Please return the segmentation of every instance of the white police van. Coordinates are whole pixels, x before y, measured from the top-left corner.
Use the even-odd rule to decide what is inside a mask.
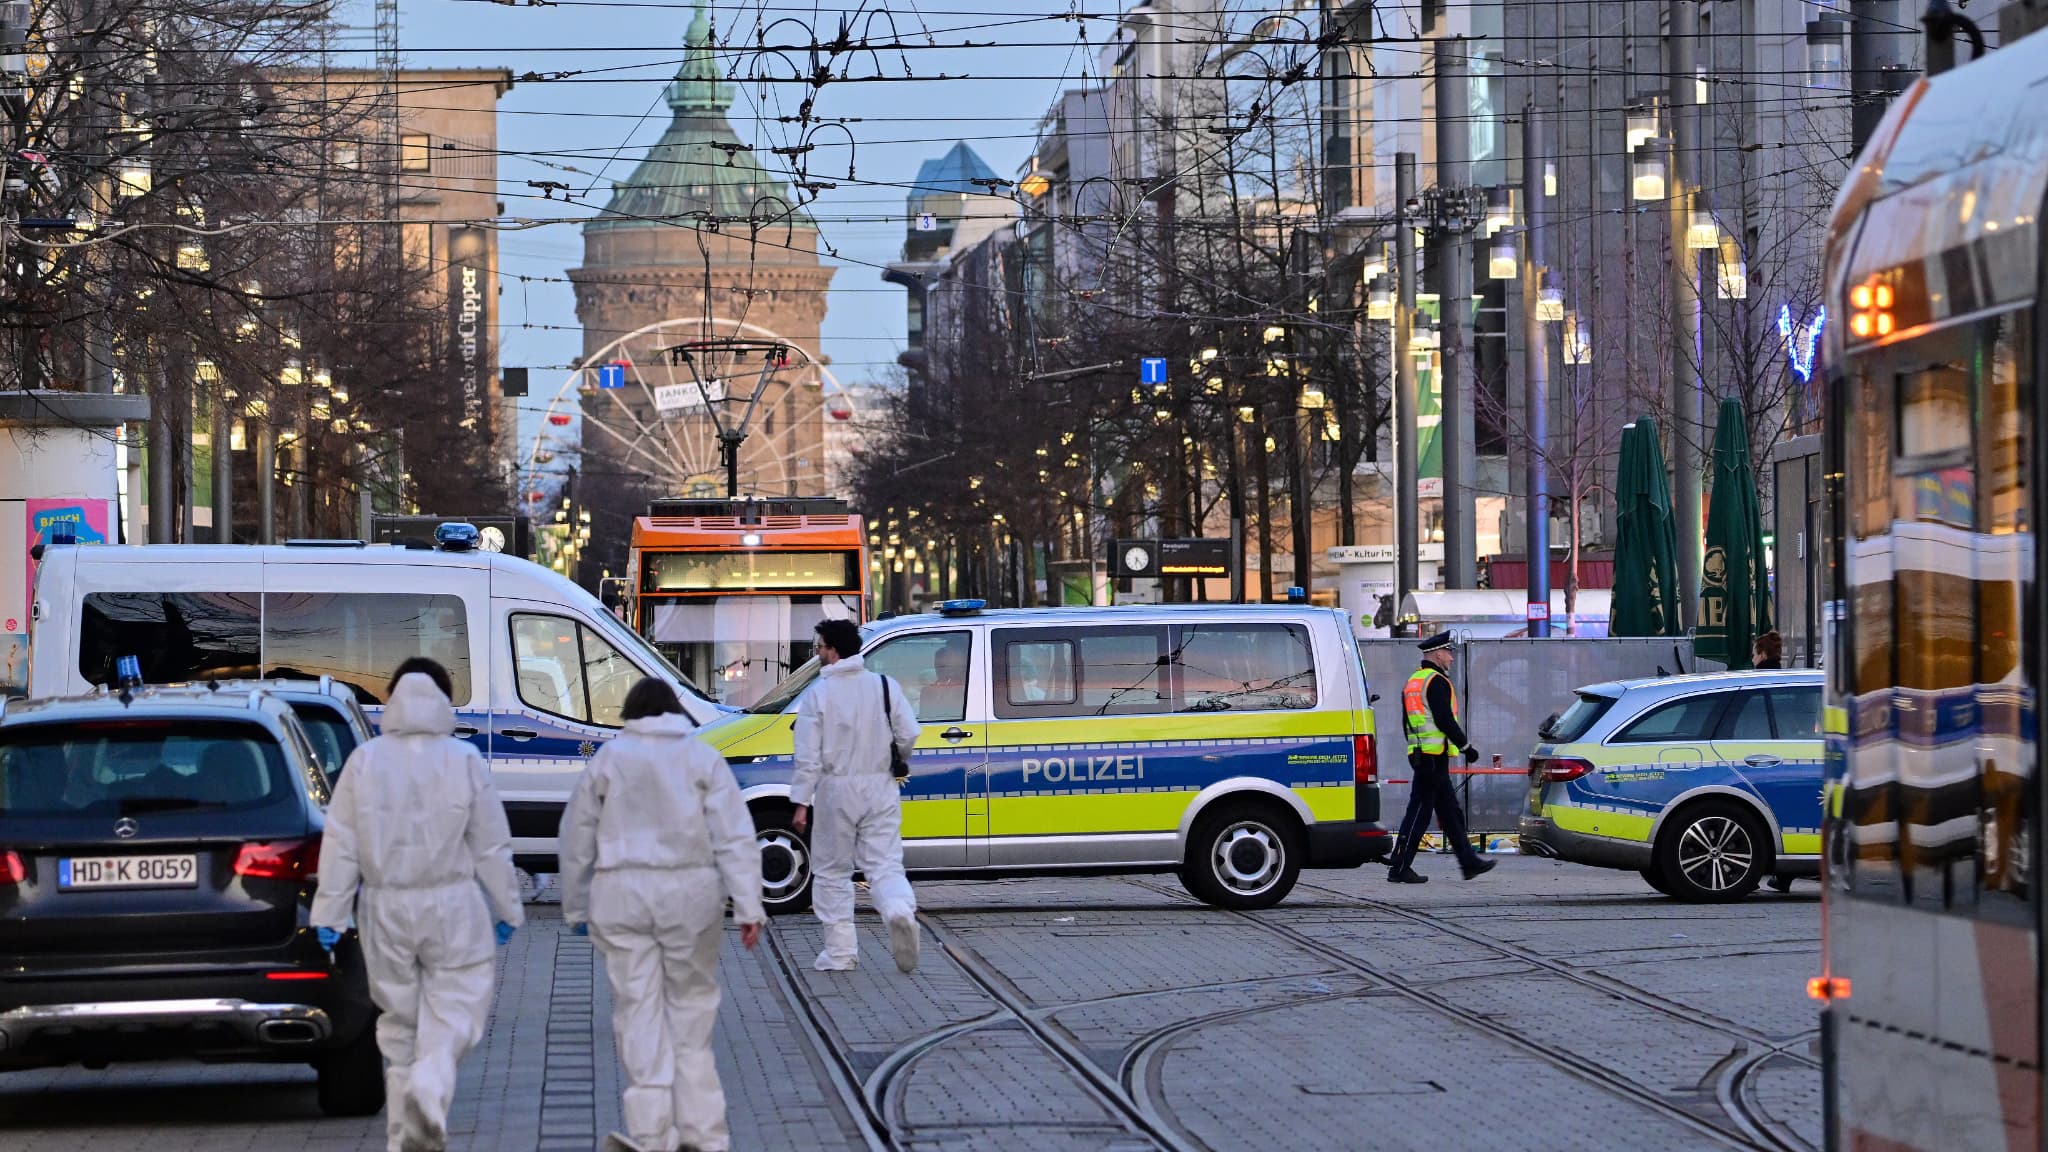
[[[675,685],[687,711],[701,725],[723,713],[583,589],[537,564],[498,553],[410,548],[348,541],[311,541],[272,546],[167,545],[47,547],[36,572],[28,692],[33,697],[73,695],[111,684],[119,657],[137,655],[145,683],[262,678],[332,680],[349,686],[375,720],[390,676],[401,660],[429,656],[449,669],[460,734],[490,759],[523,867],[552,872],[559,817],[588,758],[619,729],[624,694],[641,677],[653,676]]]

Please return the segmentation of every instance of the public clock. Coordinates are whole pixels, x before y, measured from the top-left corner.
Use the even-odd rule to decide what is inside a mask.
[[[1151,555],[1149,549],[1139,546],[1133,546],[1126,550],[1123,558],[1126,569],[1133,573],[1143,573],[1150,569],[1151,561]]]

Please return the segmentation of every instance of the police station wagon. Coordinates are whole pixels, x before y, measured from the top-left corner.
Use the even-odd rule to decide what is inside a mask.
[[[864,663],[899,682],[923,726],[902,798],[906,867],[920,874],[1178,872],[1188,891],[1208,902],[1232,908],[1265,908],[1285,898],[1302,867],[1354,867],[1385,854],[1371,711],[1351,629],[1342,612],[1303,606],[1208,605],[982,611],[971,601],[951,603],[940,613],[894,618],[864,628]],[[768,907],[782,913],[807,907],[811,878],[807,845],[789,820],[796,701],[819,671],[812,660],[746,712],[714,723],[702,734],[727,756],[752,807],[761,841]]]
[[[1531,759],[1528,809],[1520,824],[1523,852],[1604,867],[1635,869],[1661,893],[1692,902],[1740,900],[1768,877],[1781,889],[1793,878],[1818,874],[1822,809],[1821,672],[1800,670],[1720,673],[1601,684],[1579,689],[1572,707],[1546,724]]]

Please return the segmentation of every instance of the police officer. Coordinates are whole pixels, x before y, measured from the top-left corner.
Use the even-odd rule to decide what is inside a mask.
[[[1478,758],[1459,721],[1456,693],[1447,674],[1454,657],[1450,633],[1446,630],[1421,641],[1422,667],[1407,680],[1402,693],[1404,724],[1411,774],[1411,791],[1389,873],[1389,882],[1419,884],[1428,881],[1411,868],[1414,857],[1433,810],[1439,826],[1457,854],[1464,877],[1469,880],[1495,868],[1495,862],[1481,858],[1470,845],[1465,820],[1451,783],[1449,755],[1455,748],[1469,765]]]

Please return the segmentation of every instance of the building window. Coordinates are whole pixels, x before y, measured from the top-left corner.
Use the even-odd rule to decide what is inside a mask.
[[[424,134],[400,136],[400,170],[411,172],[425,172],[431,169],[430,137]]]
[[[336,167],[347,170],[357,170],[360,165],[360,148],[354,144],[340,144],[335,146],[332,159]]]

